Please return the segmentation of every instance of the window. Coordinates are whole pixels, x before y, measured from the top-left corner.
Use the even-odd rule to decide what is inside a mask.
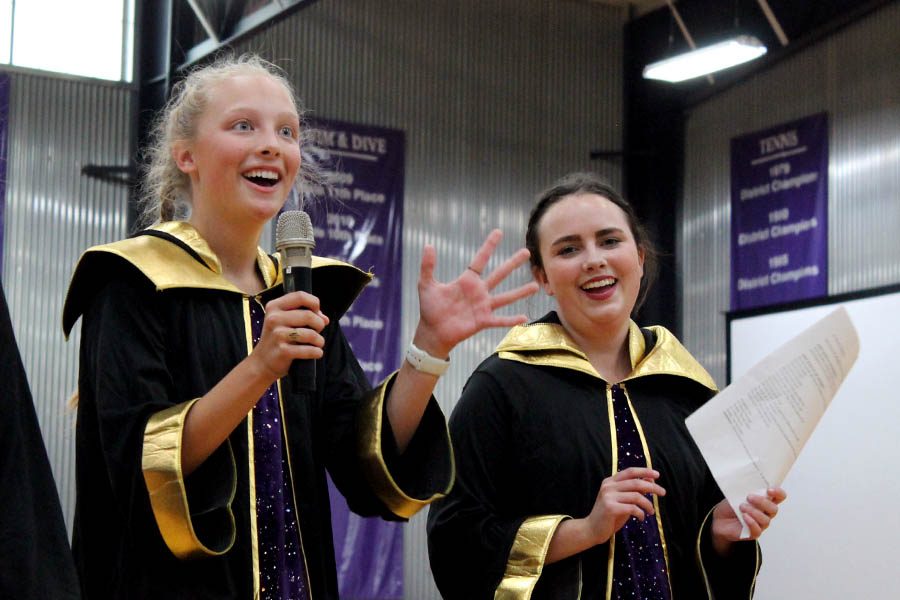
[[[132,62],[134,38],[134,0],[0,0],[0,62],[17,66],[119,81],[131,81],[133,76]]]

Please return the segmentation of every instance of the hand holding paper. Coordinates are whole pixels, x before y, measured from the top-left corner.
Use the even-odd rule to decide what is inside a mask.
[[[781,484],[858,356],[860,342],[845,308],[839,308],[765,358],[687,419],[686,424],[728,502],[743,526],[741,537],[748,537],[749,531],[739,508],[749,493],[765,495],[767,490]]]
[[[776,487],[767,491],[765,495],[750,494],[741,506],[741,510],[736,513],[727,500],[722,500],[714,509],[712,517],[712,543],[717,552],[721,555],[725,555],[731,543],[744,539],[758,539],[769,526],[778,512],[778,505],[786,499],[786,493],[782,488]]]

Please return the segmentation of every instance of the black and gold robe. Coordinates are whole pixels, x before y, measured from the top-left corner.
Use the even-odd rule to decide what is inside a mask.
[[[257,264],[268,288],[255,297],[248,297],[222,277],[218,259],[191,225],[172,221],[125,240],[87,250],[76,268],[63,312],[66,334],[82,315],[77,436],[77,501],[73,548],[85,598],[256,598],[260,592],[253,475],[252,412],[195,472],[183,478],[180,463],[182,426],[191,405],[252,351],[249,303],[264,303],[284,293],[276,257],[259,250]],[[287,378],[279,386],[287,452],[311,600],[338,598],[326,470],[356,513],[403,520],[451,487],[453,466],[445,421],[433,398],[406,453],[398,457],[383,405],[394,376],[372,390],[340,329],[339,320],[371,276],[337,260],[313,259],[313,291],[331,322],[322,333],[326,340],[323,358],[316,361],[317,391],[302,398],[289,394]]]
[[[550,540],[561,520],[589,515],[603,479],[613,474],[617,449],[611,389],[564,330],[553,312],[539,322],[513,328],[495,352],[478,367],[467,383],[449,422],[457,466],[457,481],[451,493],[431,506],[428,521],[429,549],[432,571],[445,600],[609,599],[614,544],[606,543],[551,565],[543,565]],[[732,600],[750,598],[759,563],[756,543],[739,543],[726,561],[712,553],[710,536],[711,510],[722,496],[683,421],[716,392],[713,380],[670,332],[660,326],[642,330],[632,323],[628,337],[633,372],[618,385],[624,389],[651,467],[660,472],[659,484],[668,492],[657,500],[656,516],[674,600],[695,600],[712,596]]]

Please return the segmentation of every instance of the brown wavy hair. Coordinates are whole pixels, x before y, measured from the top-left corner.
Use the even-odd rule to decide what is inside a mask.
[[[525,237],[525,246],[529,250],[532,269],[543,269],[538,230],[541,219],[554,204],[568,196],[582,194],[594,194],[604,197],[620,208],[625,214],[637,247],[644,257],[644,273],[635,305],[632,310],[632,315],[642,306],[657,276],[658,270],[658,253],[645,226],[640,222],[632,205],[616,190],[602,178],[594,173],[584,172],[576,172],[565,175],[540,194],[530,214]]]

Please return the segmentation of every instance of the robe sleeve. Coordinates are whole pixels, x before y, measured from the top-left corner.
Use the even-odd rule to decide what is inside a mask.
[[[186,415],[196,400],[192,400],[152,414],[144,431],[142,451],[142,470],[155,520],[166,544],[175,555],[181,558],[192,558],[221,555],[231,548],[235,540],[235,522],[231,507],[236,489],[236,467],[228,440],[200,465],[190,477],[184,478],[181,462],[183,431]]]
[[[228,550],[234,541],[235,527],[230,505],[236,485],[236,470],[229,443],[223,444],[187,479],[181,472],[181,441],[184,419],[193,401],[183,399],[183,394],[177,390],[167,365],[167,327],[162,306],[166,302],[149,282],[133,276],[112,281],[101,291],[84,317],[82,336],[82,386],[82,402],[79,406],[79,421],[94,422],[99,436],[90,443],[100,448],[105,476],[115,501],[138,518],[152,519],[170,550],[180,558],[220,555]]]
[[[758,541],[740,541],[733,544],[730,554],[725,558],[717,554],[712,546],[712,533],[713,511],[716,505],[723,499],[723,495],[711,473],[707,467],[706,472],[706,482],[703,492],[703,505],[710,507],[697,531],[695,546],[695,558],[710,598],[751,599],[762,561],[760,548]]]
[[[324,402],[329,435],[323,440],[327,447],[328,468],[333,480],[353,511],[364,516],[378,515],[391,520],[405,520],[435,499],[444,496],[452,485],[454,474],[453,455],[446,421],[435,399],[431,398],[415,433],[403,455],[398,452],[386,413],[386,401],[397,373],[392,374],[372,390],[340,327],[336,324],[327,337],[328,366]]]
[[[509,409],[501,386],[489,375],[477,370],[468,381],[449,423],[458,469],[456,484],[448,496],[432,505],[428,518],[428,542],[431,567],[438,587],[446,600],[471,600],[497,598],[507,600],[528,598],[543,573],[544,562],[551,538],[565,515],[526,515],[506,514],[499,507],[512,504],[503,499],[508,492],[503,482],[509,476],[506,457],[517,450],[511,446]]]
[[[734,543],[730,554],[726,557],[719,556],[715,551],[712,544],[712,509],[709,510],[698,533],[696,544],[696,558],[710,598],[751,599],[754,591],[756,580],[761,564],[761,552],[757,541],[742,541]]]

